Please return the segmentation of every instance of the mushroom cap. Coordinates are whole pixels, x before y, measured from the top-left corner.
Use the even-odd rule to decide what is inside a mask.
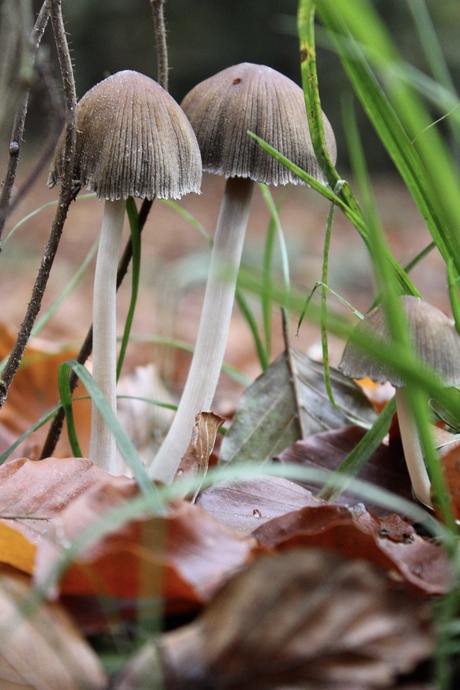
[[[246,132],[250,131],[257,135],[312,176],[324,183],[324,178],[313,150],[302,89],[290,79],[270,67],[248,63],[244,63],[227,68],[200,83],[187,94],[181,104],[196,133],[203,161],[203,170],[227,177],[241,177],[268,184],[303,184],[299,178],[262,149]],[[330,123],[323,114],[324,128],[330,156],[336,162],[336,143]]]
[[[76,153],[73,179],[96,193],[99,199],[116,200],[134,196],[150,199],[159,198],[178,198],[190,192],[199,192],[201,183],[201,157],[195,134],[183,111],[170,94],[152,79],[139,73],[127,70],[114,74],[91,88],[78,103],[76,110]],[[58,142],[48,180],[49,187],[61,181],[63,167],[64,139],[63,133]]]
[[[400,298],[405,312],[410,332],[411,341],[420,359],[439,374],[448,386],[460,385],[460,338],[452,321],[441,311],[418,297],[405,295]],[[373,335],[379,340],[390,341],[389,331],[383,309],[379,305],[370,312],[366,316],[357,326],[352,336],[346,345],[339,368],[346,376],[356,379],[368,377],[381,383],[388,381],[396,387],[403,387],[404,381],[400,374],[363,350],[359,345],[359,334]]]

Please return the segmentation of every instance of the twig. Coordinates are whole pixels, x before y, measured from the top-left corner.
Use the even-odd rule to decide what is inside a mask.
[[[164,0],[150,0],[153,14],[157,57],[158,83],[167,91],[168,89],[168,74],[169,70],[168,63],[168,55],[165,24],[164,17]]]
[[[28,307],[15,344],[11,352],[4,370],[3,377],[0,383],[0,408],[4,404],[13,378],[20,364],[36,318],[40,310],[42,300],[57,250],[69,207],[72,200],[72,184],[75,148],[75,119],[76,93],[71,60],[66,38],[65,29],[63,24],[60,0],[50,0],[50,15],[54,33],[63,85],[67,119],[65,131],[65,160],[58,206],[56,212],[51,231]]]
[[[9,213],[10,204],[12,192],[16,177],[20,151],[23,140],[23,136],[29,100],[30,88],[23,95],[22,101],[18,108],[14,121],[10,140],[9,151],[9,158],[2,189],[0,196],[0,242],[1,240],[5,223]],[[33,65],[40,44],[49,19],[50,13],[51,0],[45,0],[42,6],[30,36],[31,52],[31,61]]]

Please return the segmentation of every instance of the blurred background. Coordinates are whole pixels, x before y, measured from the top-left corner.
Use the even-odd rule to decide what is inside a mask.
[[[267,64],[300,83],[298,41],[296,33],[297,0],[174,0],[168,0],[165,5],[170,63],[170,93],[179,101],[196,83],[229,65],[245,61]],[[135,69],[156,78],[156,62],[151,9],[149,0],[63,0],[62,6],[73,55],[78,96],[82,96],[90,87],[111,73],[124,69]],[[347,80],[333,52],[324,46],[324,36],[318,30],[318,67],[323,107],[334,127],[339,146],[339,165],[346,165],[347,158],[340,123],[341,96],[348,90]],[[415,29],[414,15],[417,11],[417,0],[374,0],[375,5],[390,28],[401,51],[408,61],[423,70],[427,69],[426,60]],[[458,48],[460,20],[460,2],[456,0],[428,0],[427,5],[436,28],[455,83],[460,81],[460,52]],[[368,144],[368,162],[372,170],[388,169],[389,162],[367,122],[365,116],[360,114],[361,135]],[[33,0],[37,11],[41,4],[39,0]],[[48,28],[46,42],[52,43]]]

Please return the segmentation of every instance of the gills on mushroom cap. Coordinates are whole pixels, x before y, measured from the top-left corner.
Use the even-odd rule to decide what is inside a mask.
[[[127,70],[116,73],[91,88],[78,103],[76,111],[76,126],[77,130],[74,180],[96,193],[98,198],[112,200],[125,199],[131,196],[150,199],[155,197],[176,199],[190,192],[199,192],[201,183],[201,158],[195,134],[181,108],[168,92],[152,79],[134,71]],[[50,187],[61,181],[63,166],[64,140],[62,136],[57,146],[48,181]]]
[[[264,140],[298,166],[320,181],[325,182],[323,174],[315,156],[309,130],[303,90],[289,78],[268,66],[243,63],[228,68],[205,80],[192,89],[183,100],[181,105],[193,127],[200,147],[204,171],[227,177],[248,177],[256,181],[275,185],[302,184],[300,178],[294,174],[262,149],[246,132],[250,131]],[[323,121],[328,150],[332,161],[336,161],[336,145],[331,125],[323,113]]]

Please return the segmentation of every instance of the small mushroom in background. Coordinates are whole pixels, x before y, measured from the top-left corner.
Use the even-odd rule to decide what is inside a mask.
[[[407,466],[414,492],[418,499],[428,507],[432,508],[431,491],[431,483],[425,464],[419,438],[417,426],[410,410],[404,390],[404,380],[401,374],[387,366],[373,356],[366,353],[359,345],[359,333],[375,336],[380,341],[389,341],[389,331],[384,312],[380,305],[374,309],[358,324],[352,337],[346,345],[339,368],[347,376],[354,379],[369,377],[374,381],[382,383],[389,381],[395,388],[397,411],[402,443]],[[460,338],[452,321],[442,312],[420,298],[406,295],[400,298],[406,316],[412,344],[419,358],[441,376],[446,386],[456,386],[460,384]]]
[[[277,185],[302,184],[301,180],[267,153],[248,135],[248,131],[255,133],[297,165],[325,184],[323,176],[312,145],[302,89],[289,78],[266,66],[244,63],[227,68],[202,82],[190,91],[181,104],[196,133],[201,152],[204,171],[224,176],[227,180],[215,235],[197,340],[188,377],[173,424],[150,468],[150,477],[168,483],[173,481],[176,471],[189,443],[196,414],[210,409],[219,378],[225,350],[254,182]],[[324,115],[324,126],[331,159],[336,159],[335,137],[329,123]]]
[[[77,105],[76,114],[77,135],[74,180],[105,200],[105,204],[95,272],[93,308],[93,376],[111,407],[116,413],[116,278],[124,218],[126,200],[129,196],[151,199],[156,197],[177,199],[188,193],[200,191],[202,169],[200,152],[194,132],[180,107],[168,92],[147,76],[128,70],[112,75],[89,90]],[[94,463],[113,474],[122,474],[125,469],[123,460],[117,457],[114,437],[93,403],[91,439],[89,456]],[[48,181],[49,187],[59,182],[62,174],[64,149],[62,136],[58,143]]]

